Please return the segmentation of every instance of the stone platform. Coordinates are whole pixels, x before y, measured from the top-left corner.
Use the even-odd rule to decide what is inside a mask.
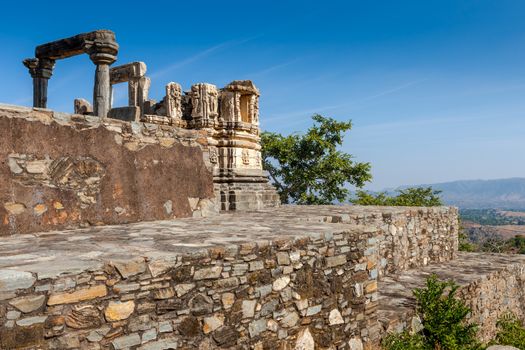
[[[413,288],[421,288],[425,286],[425,280],[434,273],[442,280],[454,280],[460,287],[458,295],[465,300],[472,311],[470,320],[480,325],[479,336],[484,341],[492,340],[497,331],[495,326],[499,317],[503,314],[510,311],[521,319],[525,321],[525,256],[519,255],[459,252],[458,257],[454,260],[417,269],[409,270],[397,275],[385,276],[380,280],[378,288],[380,292],[378,318],[387,332],[398,331],[405,328],[418,328],[419,321],[413,317],[416,304],[412,292]]]
[[[341,206],[285,206],[254,212],[222,214],[214,217],[160,221],[10,236],[0,242],[0,349],[174,349],[250,348],[262,349],[279,347],[311,349],[332,347],[358,349],[362,345],[371,347],[379,341],[382,331],[377,319],[378,299],[378,282],[382,276],[453,259],[457,248],[457,210],[453,208],[400,208]]]

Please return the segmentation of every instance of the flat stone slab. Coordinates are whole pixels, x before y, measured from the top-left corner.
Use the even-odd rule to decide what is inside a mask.
[[[220,247],[295,237],[302,237],[336,233],[349,229],[350,215],[354,217],[385,213],[385,208],[338,206],[284,206],[260,211],[228,213],[206,218],[191,218],[166,221],[143,222],[123,225],[105,226],[2,237],[0,241],[0,292],[32,286],[34,279],[28,272],[36,274],[38,279],[53,278],[63,274],[77,274],[84,271],[99,269],[106,263],[131,260],[145,257],[153,260],[195,253],[214,247]],[[390,208],[391,212],[403,212],[407,208]]]

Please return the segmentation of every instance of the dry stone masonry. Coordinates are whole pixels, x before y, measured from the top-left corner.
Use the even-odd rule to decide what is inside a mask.
[[[284,206],[280,208],[216,216],[46,233],[38,236],[20,235],[7,238],[0,246],[0,314],[2,346],[8,349],[29,347],[55,349],[70,348],[93,349],[158,349],[273,348],[292,349],[337,348],[355,349],[377,345],[383,331],[378,316],[380,294],[379,283],[381,276],[394,271],[400,272],[438,262],[447,262],[454,258],[457,238],[457,211],[449,208],[381,208],[320,206],[316,207]]]

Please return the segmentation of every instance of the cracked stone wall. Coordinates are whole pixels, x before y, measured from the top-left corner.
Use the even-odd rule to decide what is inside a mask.
[[[2,105],[0,112],[0,235],[43,231],[90,225],[113,224],[211,214],[214,210],[213,182],[210,167],[204,162],[203,150],[206,146],[206,136],[198,131],[183,130],[175,127],[138,123],[126,123],[115,120],[103,120],[89,116],[71,115],[50,111]]]

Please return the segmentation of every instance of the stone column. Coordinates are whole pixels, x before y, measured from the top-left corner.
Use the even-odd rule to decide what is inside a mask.
[[[43,108],[47,108],[47,93],[48,81],[52,75],[53,70],[55,62],[54,60],[42,58],[42,59],[33,58],[24,60],[23,63],[29,70],[30,75],[33,79],[33,107]]]
[[[115,61],[118,50],[118,45],[112,40],[95,40],[90,46],[88,52],[92,61],[96,66],[93,100],[93,106],[94,114],[102,118],[106,118],[108,112],[111,107],[111,95],[110,72],[109,66]]]

